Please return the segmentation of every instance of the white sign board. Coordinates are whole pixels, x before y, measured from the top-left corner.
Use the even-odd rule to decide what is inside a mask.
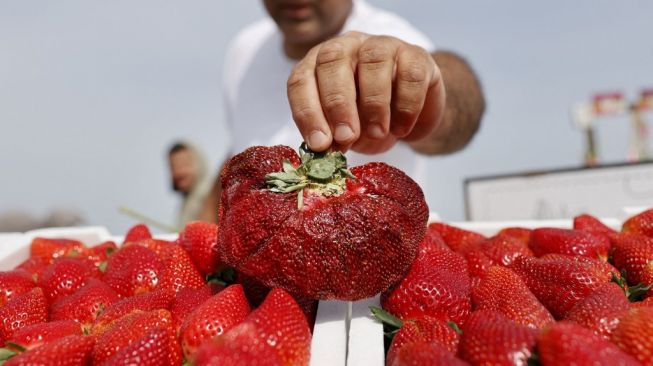
[[[624,217],[623,207],[632,206],[644,206],[653,207],[653,162],[634,164],[612,165],[592,168],[566,169],[538,173],[490,177],[472,178],[465,181],[467,219],[473,221],[516,220],[535,220],[569,218],[582,213],[588,213],[601,217]]]

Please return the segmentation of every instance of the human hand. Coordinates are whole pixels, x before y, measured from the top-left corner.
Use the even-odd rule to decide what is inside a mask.
[[[429,53],[422,48],[389,36],[374,36],[356,32],[349,32],[317,45],[295,66],[288,80],[288,97],[293,117],[304,139],[313,151],[323,151],[331,147],[344,151],[350,148],[355,151],[372,154],[388,150],[400,139],[408,141],[417,141],[426,137],[433,131],[443,116],[446,94],[439,68]]]

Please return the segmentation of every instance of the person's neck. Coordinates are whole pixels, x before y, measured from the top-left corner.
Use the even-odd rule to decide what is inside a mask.
[[[337,25],[333,31],[327,33],[322,37],[312,42],[301,43],[299,42],[293,42],[285,38],[283,44],[284,52],[289,59],[296,60],[300,60],[315,46],[327,40],[340,34],[353,10],[353,4],[350,4],[350,6],[345,17]]]

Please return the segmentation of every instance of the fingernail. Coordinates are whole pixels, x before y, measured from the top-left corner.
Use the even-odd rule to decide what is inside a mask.
[[[313,149],[317,149],[326,147],[329,143],[328,138],[326,134],[320,130],[315,130],[309,135],[308,142],[310,148]]]
[[[377,124],[370,124],[367,128],[367,132],[369,136],[376,139],[380,139],[384,137],[385,137],[385,133],[381,125]]]
[[[334,135],[334,139],[339,142],[347,141],[351,140],[354,136],[354,132],[353,131],[348,125],[344,124],[340,124],[336,126]]]

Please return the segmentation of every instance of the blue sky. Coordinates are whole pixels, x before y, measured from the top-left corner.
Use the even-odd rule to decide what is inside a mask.
[[[226,150],[221,88],[221,69],[226,45],[239,29],[265,15],[258,0],[169,2],[154,1],[6,0],[0,3],[0,211],[20,208],[39,215],[58,207],[72,207],[82,211],[90,223],[106,225],[119,234],[133,222],[118,213],[117,206],[128,205],[165,222],[173,222],[178,204],[176,196],[169,191],[165,151],[170,142],[181,137],[198,142],[214,167],[218,165]],[[476,1],[373,0],[369,2],[402,15],[433,39],[439,47],[454,50],[467,57],[482,79],[489,106],[480,132],[465,152],[430,160],[430,186],[424,187],[430,207],[449,220],[464,218],[462,182],[466,177],[581,164],[583,140],[569,120],[569,108],[573,102],[587,100],[593,91],[620,90],[633,98],[642,87],[653,87],[653,2],[593,0],[528,2],[514,0]],[[599,139],[605,161],[623,160],[629,134],[627,118],[600,121]]]

